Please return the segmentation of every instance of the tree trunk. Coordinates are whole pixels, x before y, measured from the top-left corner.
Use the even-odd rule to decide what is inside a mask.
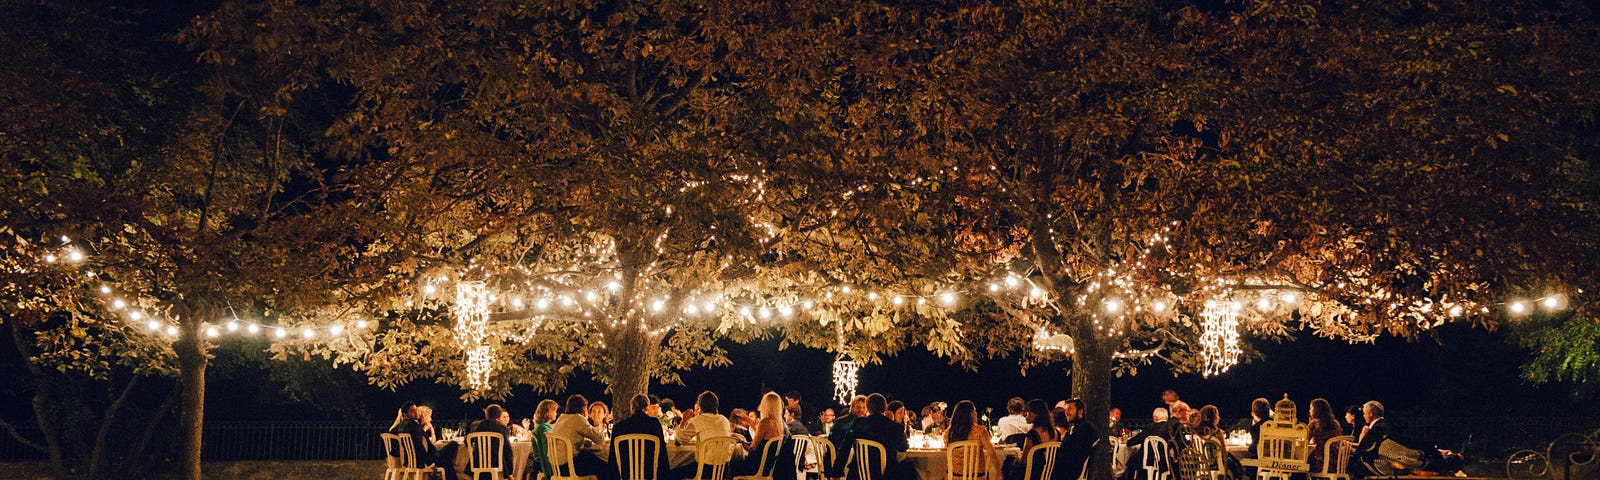
[[[180,421],[181,455],[181,478],[188,480],[202,480],[201,469],[201,455],[205,384],[205,371],[208,364],[204,342],[200,337],[200,323],[198,319],[185,319],[180,326],[180,340],[173,346],[177,352],[180,374],[181,402]]]
[[[611,350],[612,355],[611,378],[612,407],[614,418],[623,419],[632,414],[631,399],[635,394],[648,394],[650,380],[656,363],[656,356],[659,352],[659,343],[647,332],[642,331],[636,326],[626,326],[618,332],[618,337]],[[627,325],[637,325],[642,319],[635,319]]]
[[[1111,400],[1111,382],[1113,366],[1113,357],[1117,345],[1097,333],[1091,317],[1085,312],[1078,311],[1073,314],[1075,348],[1073,354],[1072,381],[1072,395],[1084,401],[1085,411],[1081,414],[1103,435],[1108,423]],[[1090,462],[1090,480],[1112,480],[1112,449],[1108,442],[1102,441],[1096,449]]]
[[[173,385],[168,388],[168,393],[160,405],[154,411],[148,420],[136,446],[128,455],[129,463],[136,466],[129,472],[129,477],[138,477],[151,470],[153,466],[159,464],[160,458],[146,458],[146,454],[154,440],[156,433],[180,398],[181,388],[177,385]]]
[[[10,328],[15,347],[24,360],[31,375],[35,380],[38,389],[32,399],[32,406],[35,416],[35,422],[38,426],[45,441],[47,454],[57,477],[64,477],[67,470],[64,460],[64,455],[58,432],[47,407],[51,402],[48,392],[52,387],[45,371],[36,363],[32,361],[33,355],[32,343],[28,341],[17,323],[17,319],[11,318],[6,323]]]
[[[107,407],[96,435],[90,455],[89,476],[93,478],[100,478],[108,452],[106,444],[110,433],[116,421],[118,413],[136,387],[140,384],[143,376],[134,373],[129,381],[125,384],[116,398]]]

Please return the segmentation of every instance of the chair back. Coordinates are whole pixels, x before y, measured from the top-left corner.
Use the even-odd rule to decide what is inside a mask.
[[[700,438],[695,446],[695,456],[698,464],[694,480],[723,480],[726,476],[726,468],[732,457],[732,451],[736,442],[734,438],[730,436]]]
[[[1061,444],[1060,442],[1046,442],[1031,447],[1025,455],[1026,463],[1023,480],[1050,480],[1055,468],[1055,463]]]
[[[465,442],[470,454],[468,468],[469,476],[475,480],[485,474],[491,475],[491,480],[504,476],[502,472],[510,465],[502,465],[502,462],[510,459],[501,459],[502,450],[505,446],[505,437],[501,434],[493,432],[477,432],[466,435]]]
[[[381,433],[380,438],[385,451],[385,463],[386,469],[394,469],[402,466],[399,448],[400,441],[397,435],[388,433]]]
[[[660,441],[657,437],[647,434],[628,434],[613,438],[611,457],[617,466],[620,480],[654,480],[658,478],[661,466],[658,460],[662,446]]]
[[[838,454],[833,443],[826,436],[818,435],[810,438],[813,446],[816,450],[818,464],[820,469],[824,472],[833,466]]]
[[[850,461],[853,466],[851,470],[856,473],[854,480],[875,480],[881,477],[887,467],[887,450],[883,444],[871,440],[857,439],[851,453]]]
[[[1226,462],[1226,451],[1221,442],[1214,438],[1203,438],[1199,446],[1204,453],[1205,463],[1201,473],[1206,478],[1210,480],[1221,480],[1227,476],[1228,472],[1228,468]]]
[[[1323,447],[1323,452],[1321,456],[1321,472],[1312,472],[1311,477],[1316,478],[1345,479],[1351,478],[1348,472],[1347,467],[1355,449],[1355,441],[1353,436],[1338,436],[1329,439]]]
[[[986,470],[982,468],[981,451],[979,442],[970,440],[949,443],[946,448],[946,480],[979,478],[981,476],[986,477]]]
[[[767,439],[761,448],[761,455],[757,470],[754,476],[762,478],[771,479],[774,475],[777,465],[777,459],[779,451],[784,439],[783,437]]]
[[[552,479],[577,478],[573,460],[576,453],[575,440],[564,435],[547,434],[547,459],[551,465]]]
[[[1170,453],[1167,441],[1161,437],[1152,435],[1144,438],[1141,448],[1141,464],[1146,476],[1146,480],[1168,480],[1172,478]]]

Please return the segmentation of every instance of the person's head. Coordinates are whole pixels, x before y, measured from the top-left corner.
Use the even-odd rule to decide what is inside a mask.
[[[729,421],[734,425],[742,425],[749,426],[748,417],[748,411],[741,408],[735,408],[730,411]]]
[[[610,415],[610,408],[603,402],[597,401],[589,404],[587,408],[587,415],[591,422],[592,423],[604,421],[608,420]]]
[[[1054,426],[1053,416],[1050,407],[1041,399],[1033,399],[1026,403],[1024,415],[1025,419],[1037,429],[1052,430]]]
[[[707,414],[718,414],[720,406],[718,395],[708,390],[703,392],[696,398],[696,408],[699,413]]]
[[[1309,418],[1318,420],[1324,425],[1331,423],[1336,421],[1330,405],[1327,400],[1320,398],[1314,398],[1310,404]]]
[[[1109,417],[1111,422],[1115,422],[1120,421],[1122,417],[1122,413],[1119,408],[1114,407],[1110,409]]]
[[[940,402],[936,402],[929,406],[931,412],[929,415],[934,421],[941,422],[945,420],[945,406]]]
[[[1190,415],[1190,410],[1185,403],[1180,402],[1174,404],[1168,409],[1172,417],[1180,421],[1187,421]]]
[[[1073,398],[1065,401],[1064,411],[1068,421],[1075,421],[1083,417],[1084,404],[1079,398]]]
[[[1364,420],[1369,424],[1384,416],[1384,405],[1374,399],[1363,404]]]
[[[1271,406],[1269,402],[1266,398],[1257,398],[1252,401],[1251,406],[1251,414],[1254,420],[1259,421],[1263,421],[1271,418]]]
[[[877,415],[885,413],[887,406],[887,402],[884,396],[878,393],[874,393],[867,396],[866,401],[866,409],[868,414],[873,415]]]
[[[425,424],[431,423],[431,419],[433,411],[432,407],[424,406],[416,406],[416,416],[419,421]]]
[[[965,440],[969,435],[978,422],[975,406],[971,401],[963,400],[956,404],[952,413],[950,427],[947,438],[951,441]]]
[[[1152,421],[1158,423],[1164,422],[1170,419],[1170,414],[1167,408],[1163,407],[1157,407],[1152,412]]]
[[[563,414],[576,414],[580,415],[585,414],[588,403],[584,396],[580,394],[575,394],[568,397],[565,403],[565,407],[562,411]]]
[[[1059,428],[1064,428],[1070,422],[1066,417],[1065,407],[1061,408],[1055,408],[1051,410],[1051,420],[1053,425]]]
[[[857,395],[851,399],[850,412],[854,417],[863,417],[868,415],[867,398],[865,395]]]
[[[417,418],[417,405],[413,402],[408,401],[403,403],[399,410],[401,418],[413,419]]]
[[[1205,426],[1214,427],[1219,427],[1220,419],[1220,413],[1218,408],[1213,405],[1204,405],[1199,411],[1199,424]]]
[[[820,422],[825,424],[832,423],[835,419],[835,414],[833,408],[824,408],[819,414],[818,418]]]
[[[636,394],[630,401],[630,406],[635,415],[645,415],[649,417],[656,417],[660,415],[659,404],[651,401],[650,396],[643,394]]]
[[[1007,401],[1006,409],[1009,415],[1021,415],[1026,409],[1026,401],[1019,397],[1013,397]]]
[[[762,396],[761,400],[758,406],[758,410],[761,420],[765,420],[769,418],[776,419],[781,422],[783,417],[783,401],[779,395],[773,392],[768,392]]]
[[[785,417],[785,423],[797,421],[802,418],[802,408],[798,405],[788,405],[784,407]]]
[[[672,399],[668,398],[661,398],[658,404],[662,412],[677,412],[676,408],[675,403]]]
[[[560,405],[552,399],[544,399],[537,405],[534,418],[537,423],[552,423],[556,418]]]
[[[890,418],[899,422],[906,422],[906,409],[904,403],[898,400],[888,402],[886,410]]]
[[[497,422],[503,425],[508,425],[510,421],[509,413],[501,406],[497,404],[491,404],[484,409],[484,419]]]
[[[802,399],[801,394],[796,390],[791,390],[783,395],[786,406],[799,406]]]
[[[1172,404],[1178,401],[1179,397],[1177,393],[1174,390],[1168,389],[1161,392],[1161,397],[1163,402],[1168,404]]]
[[[1358,424],[1364,420],[1361,407],[1354,405],[1349,405],[1345,410],[1345,419],[1347,423],[1353,426]]]

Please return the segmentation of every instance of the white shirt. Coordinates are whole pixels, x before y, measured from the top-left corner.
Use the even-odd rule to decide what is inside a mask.
[[[604,436],[590,424],[585,416],[580,414],[561,414],[554,423],[550,434],[563,436],[572,439],[576,442],[580,438],[589,440],[596,443],[604,443]]]
[[[1020,434],[1024,434],[1032,428],[1031,424],[1027,421],[1022,414],[1004,416],[999,420],[996,427],[996,432],[1002,440],[1012,435]]]
[[[732,437],[731,423],[725,416],[718,414],[710,414],[702,413],[683,423],[676,432],[676,441],[680,444],[694,444],[699,438]]]

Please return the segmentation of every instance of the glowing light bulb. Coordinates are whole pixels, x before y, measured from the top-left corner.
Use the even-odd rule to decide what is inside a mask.
[[[359,329],[366,329],[368,326],[368,321],[363,319],[364,320],[358,320],[356,323],[356,328]]]
[[[309,328],[303,328],[301,333],[302,337],[309,339],[309,338],[313,338],[317,335],[314,329],[307,327]]]
[[[651,306],[652,311],[659,313],[665,310],[666,305],[666,301],[661,299],[656,299],[652,301]]]
[[[1550,296],[1542,300],[1542,306],[1548,310],[1555,310],[1560,308],[1562,301],[1556,296]]]
[[[1525,313],[1527,310],[1527,306],[1526,302],[1522,301],[1515,301],[1510,304],[1509,307],[1511,313],[1519,315]]]
[[[585,301],[590,303],[594,303],[597,299],[597,295],[592,291],[587,291],[584,295]]]
[[[842,286],[841,291],[844,294],[851,294],[853,290],[851,286],[849,285],[846,285]]]
[[[694,315],[698,315],[700,309],[694,304],[689,302],[684,308],[684,314],[693,316]]]
[[[903,305],[906,299],[902,296],[895,296],[892,301],[893,304],[897,306]]]
[[[1107,313],[1113,314],[1117,314],[1121,312],[1122,308],[1121,302],[1117,299],[1109,299],[1104,302],[1104,307]]]
[[[437,293],[437,287],[431,283],[424,286],[423,289],[424,294],[429,295],[433,295]]]
[[[1452,306],[1449,310],[1449,315],[1453,317],[1459,317],[1463,312],[1463,308],[1457,304],[1456,306]]]
[[[1000,288],[999,284],[995,283],[990,283],[988,286],[988,290],[991,292],[997,292]]]
[[[167,326],[165,330],[166,335],[173,336],[177,335],[178,331],[177,327],[171,326]]]
[[[101,285],[99,288],[100,293],[104,294],[108,294],[112,292],[109,286],[105,285]]]
[[[287,335],[287,331],[280,327],[276,328],[274,334],[276,338],[285,338]]]
[[[706,301],[702,306],[702,309],[705,313],[710,314],[714,313],[716,310],[716,304],[710,301]]]
[[[810,300],[804,300],[801,304],[803,310],[810,310],[814,307],[814,303]]]
[[[330,335],[338,335],[342,333],[344,329],[342,325],[335,324],[329,328]]]
[[[147,324],[147,328],[152,331],[160,329],[161,323],[155,320],[150,320]]]
[[[878,298],[878,294],[874,291],[875,292],[869,292],[867,296],[868,299],[874,301]]]
[[[608,283],[604,286],[613,292],[618,292],[621,288],[620,282],[614,280]]]
[[[747,306],[741,306],[738,311],[741,316],[748,317],[752,317],[752,311],[751,307]]]
[[[522,297],[514,297],[511,303],[514,308],[520,309],[524,307],[524,303]]]
[[[57,259],[56,255],[51,254],[47,254],[44,258],[45,262],[48,263],[55,263]]]
[[[136,321],[142,319],[144,316],[141,311],[135,310],[129,313],[129,316],[131,319]]]
[[[1030,291],[1030,296],[1037,298],[1042,298],[1046,295],[1043,289],[1037,287],[1033,287]]]
[[[1014,275],[1009,275],[1004,279],[1005,286],[1009,289],[1014,289],[1019,286],[1020,280]]]
[[[765,320],[770,319],[772,315],[772,311],[767,308],[761,308],[758,313],[760,319]]]
[[[1299,301],[1299,297],[1297,293],[1293,292],[1285,292],[1279,297],[1283,303],[1292,305],[1297,303]]]
[[[544,310],[548,309],[550,302],[548,298],[541,297],[536,301],[535,306],[537,310]]]
[[[785,318],[789,318],[793,316],[794,310],[791,305],[783,305],[777,308],[780,315]]]
[[[1152,307],[1153,311],[1157,313],[1162,313],[1166,310],[1167,306],[1166,302],[1163,300],[1157,300],[1153,302]]]
[[[68,261],[75,263],[82,262],[85,257],[83,253],[75,249],[69,249],[67,256]]]
[[[208,338],[216,338],[219,334],[219,330],[215,327],[207,327],[205,333]]]
[[[261,326],[254,324],[249,324],[246,328],[247,333],[253,335],[259,333]]]
[[[233,332],[238,330],[239,326],[237,321],[230,321],[226,324],[226,328],[229,332]]]
[[[112,309],[123,309],[126,305],[125,301],[121,299],[117,299],[112,302]]]
[[[1271,300],[1265,297],[1263,297],[1258,300],[1256,305],[1257,309],[1263,311],[1271,309]]]
[[[1243,303],[1239,301],[1230,302],[1229,307],[1231,311],[1236,313],[1243,310]]]
[[[959,299],[956,293],[952,291],[947,291],[940,294],[940,303],[947,307],[955,305]]]

